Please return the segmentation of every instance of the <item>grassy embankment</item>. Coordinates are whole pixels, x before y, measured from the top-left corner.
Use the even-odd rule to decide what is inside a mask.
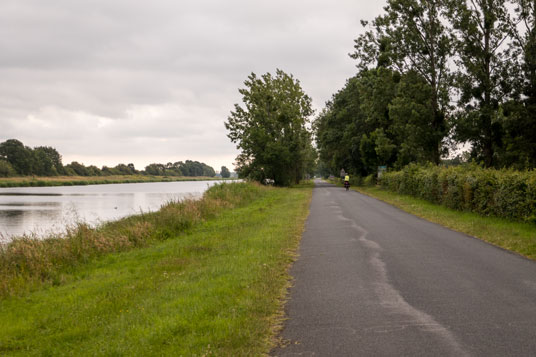
[[[415,198],[411,196],[398,194],[377,187],[361,186],[353,189],[393,205],[405,211],[430,221],[483,240],[499,247],[515,252],[531,259],[536,260],[536,224],[515,221],[502,218],[483,216],[476,213],[458,211],[420,199]]]
[[[221,178],[207,177],[188,177],[137,175],[113,175],[111,176],[63,176],[41,177],[30,176],[24,177],[16,177],[0,178],[0,187],[33,187],[56,186],[90,185],[101,184],[132,183],[157,182],[188,181],[215,180],[222,180]]]
[[[228,184],[212,187],[200,201],[168,204],[156,213],[132,217],[106,225],[96,230],[81,226],[63,240],[50,240],[47,244],[22,239],[9,257],[8,250],[2,252],[3,295],[0,299],[0,355],[239,355],[261,355],[269,351],[275,331],[280,320],[282,303],[288,282],[287,270],[297,247],[307,213],[311,194],[310,186],[287,189],[267,188],[246,184]]]

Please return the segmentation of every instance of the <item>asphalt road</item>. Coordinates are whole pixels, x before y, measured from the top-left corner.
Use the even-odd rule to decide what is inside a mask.
[[[536,356],[536,263],[473,238],[425,221],[372,198],[328,184],[317,182],[298,258],[291,271],[294,280],[286,310],[288,318],[281,334],[284,344],[271,352],[272,356]]]

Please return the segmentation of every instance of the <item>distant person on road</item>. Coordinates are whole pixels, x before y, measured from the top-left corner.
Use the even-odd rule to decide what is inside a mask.
[[[349,181],[350,179],[348,174],[346,174],[344,178],[344,186],[346,189],[347,190],[349,189],[350,183]]]

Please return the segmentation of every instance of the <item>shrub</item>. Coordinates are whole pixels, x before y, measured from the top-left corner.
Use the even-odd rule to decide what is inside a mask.
[[[400,171],[384,173],[379,182],[382,187],[394,192],[410,195],[447,206],[454,209],[472,211],[482,214],[529,221],[536,221],[536,171],[522,171],[485,169],[473,164],[454,167],[439,167],[431,165],[420,165],[410,164]]]
[[[15,170],[9,162],[4,160],[0,160],[0,177],[7,177],[16,176],[16,174],[17,174]]]
[[[362,176],[354,175],[353,174],[350,178],[350,184],[353,186],[359,186],[363,185],[363,182],[364,180]]]
[[[374,174],[372,174],[368,176],[363,180],[363,185],[368,186],[375,186],[376,184],[376,178]]]

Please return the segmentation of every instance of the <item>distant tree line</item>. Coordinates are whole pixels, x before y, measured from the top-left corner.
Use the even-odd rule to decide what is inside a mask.
[[[75,161],[66,165],[62,165],[62,157],[55,148],[43,146],[32,148],[26,146],[18,140],[14,139],[10,139],[0,143],[0,177],[21,176],[27,176],[31,175],[40,176],[56,176],[60,175],[75,176],[100,176],[123,175],[133,175],[138,174],[160,176],[199,176],[214,177],[216,174],[213,168],[203,163],[189,160],[172,163],[162,164],[153,163],[145,167],[145,170],[138,171],[132,163],[126,164],[119,164],[114,167],[103,166],[101,169],[93,165],[87,166]]]
[[[318,172],[338,174],[341,169],[363,176],[376,172],[378,166],[401,168],[412,162],[440,164],[457,145],[464,144],[469,148],[467,154],[449,162],[474,161],[485,167],[527,169],[536,168],[536,6],[534,1],[515,0],[388,0],[383,13],[370,22],[361,21],[368,30],[355,40],[355,50],[350,56],[357,60],[358,73],[347,81],[345,86],[333,96],[315,120],[314,128],[320,160]]]
[[[163,164],[156,164],[156,163],[146,166],[145,171],[146,174],[158,176],[201,176],[214,177],[216,174],[213,168],[203,163],[195,161],[186,160],[185,162],[179,161],[179,162]]]

